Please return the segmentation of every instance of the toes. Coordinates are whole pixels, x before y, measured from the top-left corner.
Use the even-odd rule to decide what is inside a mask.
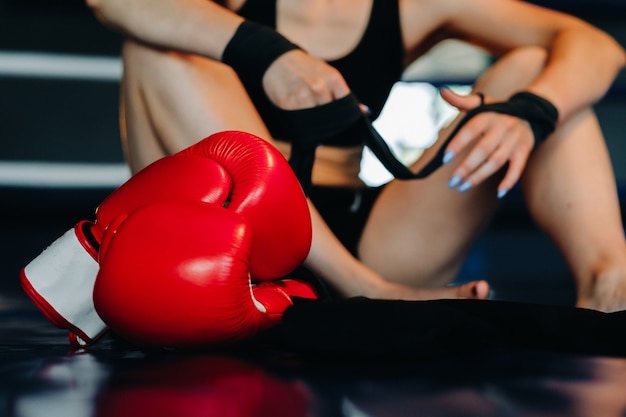
[[[458,294],[459,298],[463,298],[478,299],[482,300],[490,298],[491,290],[489,284],[485,281],[476,281],[464,285],[459,288]]]

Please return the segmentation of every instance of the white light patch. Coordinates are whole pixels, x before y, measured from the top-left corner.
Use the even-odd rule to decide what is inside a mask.
[[[90,80],[112,82],[117,82],[121,79],[122,71],[122,63],[119,57],[73,55],[69,54],[64,54],[0,51],[0,76],[23,77],[52,78],[60,78],[76,80]]]
[[[82,187],[117,187],[126,181],[131,175],[128,167],[125,163],[105,164],[67,163],[0,161],[0,186],[65,188]]]

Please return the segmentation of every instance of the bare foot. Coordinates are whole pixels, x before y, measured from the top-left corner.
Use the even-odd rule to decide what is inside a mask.
[[[601,276],[595,278],[591,288],[583,294],[579,294],[576,306],[586,308],[607,312],[612,312],[626,310],[626,271],[613,271],[605,273]]]
[[[414,288],[397,284],[391,284],[382,292],[373,296],[372,298],[397,299],[406,300],[416,300],[457,299],[488,299],[490,294],[490,286],[485,280],[471,282],[457,286],[438,288]]]

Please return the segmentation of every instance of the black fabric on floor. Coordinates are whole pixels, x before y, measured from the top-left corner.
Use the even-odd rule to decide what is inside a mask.
[[[324,301],[299,299],[285,313],[283,323],[264,335],[265,341],[278,348],[320,358],[365,358],[391,360],[421,359],[429,357],[490,348],[519,348],[595,355],[626,356],[626,341],[623,333],[626,328],[626,312],[606,313],[578,308],[503,301],[478,300],[392,301],[357,298]]]

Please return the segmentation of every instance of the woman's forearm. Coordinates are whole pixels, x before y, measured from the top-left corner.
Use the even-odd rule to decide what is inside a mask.
[[[212,1],[204,0],[86,0],[87,5],[92,9],[96,17],[105,25],[114,30],[139,41],[161,48],[196,54],[220,61],[223,50],[242,20],[242,18]]]
[[[487,49],[495,55],[502,55],[523,47],[541,47],[547,52],[547,61],[544,69],[526,89],[551,101],[559,110],[560,119],[564,119],[599,100],[607,91],[626,62],[626,52],[610,35],[599,29],[576,17],[553,10],[542,8],[523,1],[509,1],[475,0],[471,2],[460,0],[443,0],[433,3],[450,15],[444,22],[451,35],[467,39]]]
[[[594,28],[586,27],[583,31],[575,28],[563,30],[556,36],[550,47],[547,65],[545,69],[527,89],[549,99],[557,106],[562,119],[598,101],[609,89],[619,72],[626,63],[626,54],[617,42],[603,32]]]

